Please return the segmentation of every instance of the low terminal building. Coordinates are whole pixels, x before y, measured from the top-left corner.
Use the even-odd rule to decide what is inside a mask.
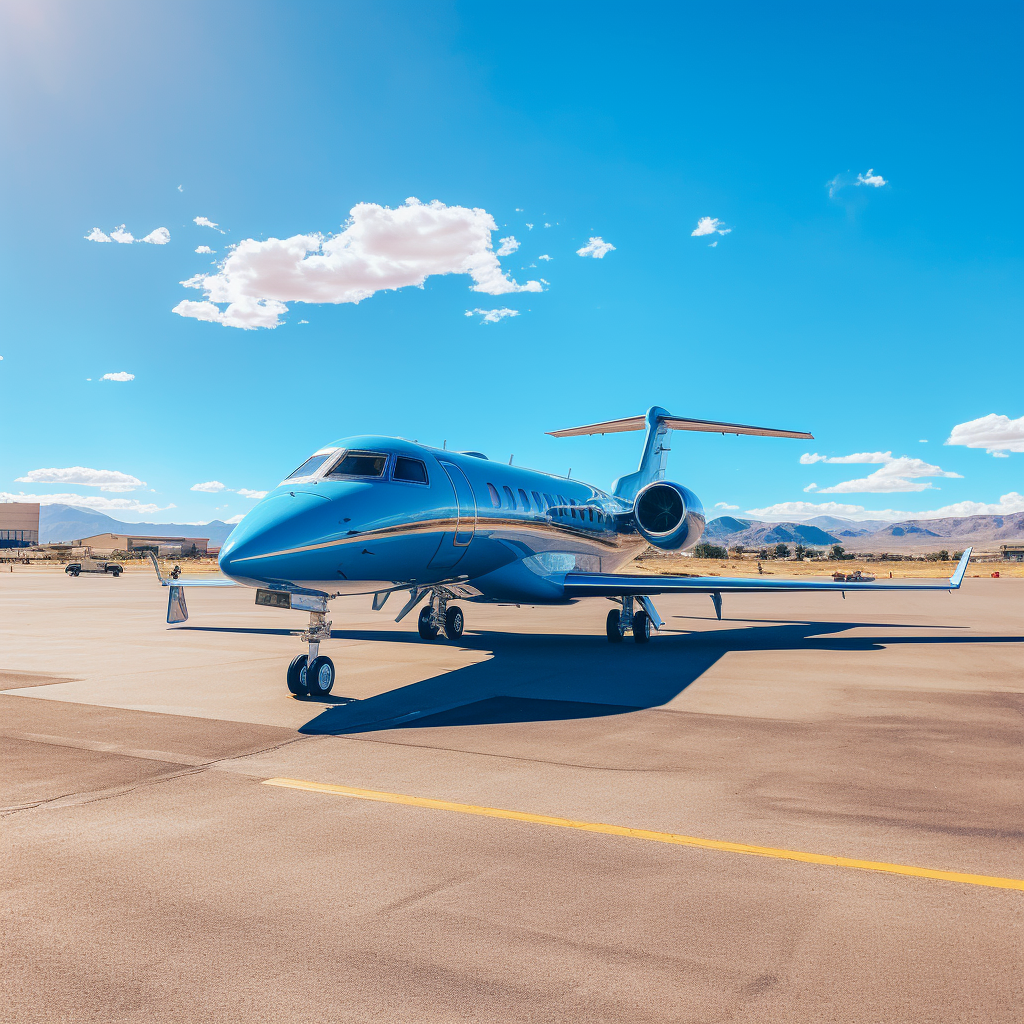
[[[1024,562],[1024,542],[1011,542],[1001,544],[999,548],[1002,559]]]
[[[0,548],[26,548],[38,545],[40,508],[39,503],[15,502],[2,502],[0,506]]]
[[[72,541],[75,548],[88,549],[90,554],[101,556],[109,556],[116,551],[145,553],[150,552],[159,556],[174,557],[185,557],[208,554],[208,538],[184,537],[156,537],[150,536],[106,533]]]

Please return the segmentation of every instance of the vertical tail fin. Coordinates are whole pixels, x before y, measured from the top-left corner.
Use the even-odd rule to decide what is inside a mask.
[[[670,415],[665,409],[655,406],[648,410],[645,418],[647,430],[644,448],[637,471],[619,478],[614,483],[613,492],[615,496],[631,502],[640,490],[649,483],[664,479],[667,462],[668,442],[672,431],[666,421]]]

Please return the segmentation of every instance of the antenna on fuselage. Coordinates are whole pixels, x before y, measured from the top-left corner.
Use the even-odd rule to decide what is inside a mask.
[[[507,463],[511,466],[513,461],[514,455],[515,454],[511,455],[510,456],[509,463]]]
[[[443,450],[446,450],[446,438],[443,442]]]

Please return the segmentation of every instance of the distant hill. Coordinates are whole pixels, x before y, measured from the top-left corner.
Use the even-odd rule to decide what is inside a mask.
[[[41,543],[65,542],[103,533],[123,534],[127,533],[154,536],[180,536],[205,537],[215,546],[221,546],[233,529],[233,525],[216,520],[204,525],[176,524],[125,523],[93,510],[60,504],[41,505],[39,537]]]
[[[721,517],[710,522],[705,529],[703,540],[728,546],[742,545],[751,549],[780,543],[801,544],[808,546],[830,546],[840,541],[816,526],[802,523],[772,523],[741,520],[730,517]]]

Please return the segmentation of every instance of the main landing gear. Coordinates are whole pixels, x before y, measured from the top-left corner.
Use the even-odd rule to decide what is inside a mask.
[[[418,619],[418,633],[423,640],[434,640],[442,629],[447,639],[455,641],[463,636],[465,622],[463,610],[455,605],[447,605],[452,594],[444,588],[438,587],[432,591],[430,603],[421,610]]]
[[[301,635],[302,640],[308,643],[308,654],[300,654],[293,659],[288,668],[287,675],[287,685],[291,693],[297,696],[322,697],[331,693],[335,680],[335,668],[332,660],[328,657],[319,655],[319,646],[321,641],[329,639],[331,631],[331,622],[327,621],[325,612],[311,612],[309,626]]]
[[[631,631],[635,642],[639,644],[649,643],[652,624],[649,614],[644,609],[634,610],[632,597],[625,597],[621,599],[622,608],[609,611],[606,621],[606,630],[609,643],[621,643],[627,631]]]

